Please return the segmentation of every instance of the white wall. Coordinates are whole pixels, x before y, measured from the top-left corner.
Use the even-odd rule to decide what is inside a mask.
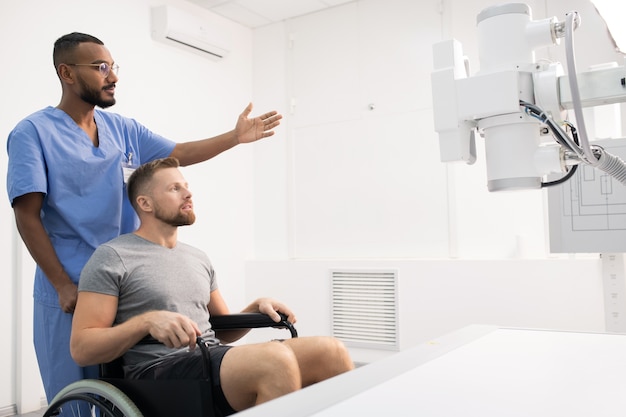
[[[461,41],[475,73],[479,68],[475,28],[476,16],[481,10],[498,2],[483,0],[414,1],[410,0],[359,0],[352,3],[255,30],[255,74],[285,73],[284,91],[254,90],[260,100],[283,92],[290,111],[286,125],[288,140],[255,148],[256,260],[249,262],[246,287],[250,298],[274,290],[297,309],[302,334],[330,333],[329,268],[396,269],[399,277],[400,339],[402,348],[473,323],[588,331],[605,331],[601,271],[598,255],[551,255],[548,250],[545,194],[541,191],[487,193],[483,143],[478,139],[479,160],[474,166],[440,164],[437,136],[433,129],[430,78],[433,42],[454,37]],[[576,33],[576,45],[580,71],[591,64],[617,60],[590,4],[581,0],[541,1],[529,1],[535,20],[555,15],[563,22],[566,11],[579,10],[584,25]],[[563,46],[537,51],[537,58],[564,60]],[[267,58],[258,51],[273,48],[284,52]],[[376,353],[355,351],[356,359],[369,360]]]
[[[249,262],[246,290],[252,294],[263,294],[269,287],[275,296],[295,308],[298,321],[296,326],[300,335],[329,334],[331,328],[330,301],[331,287],[329,270],[345,269],[352,270],[397,270],[399,287],[398,313],[400,350],[472,324],[484,324],[526,328],[536,328],[602,332],[604,327],[604,309],[599,267],[595,259],[572,260],[568,259],[491,259],[487,260],[411,259],[380,260],[310,259],[287,261],[270,260]],[[352,348],[353,358],[360,362],[370,362],[393,352],[376,351]],[[249,336],[250,341],[267,340],[269,332],[256,331]]]
[[[0,136],[3,150],[9,132],[20,119],[45,106],[59,104],[60,86],[52,64],[52,46],[58,37],[73,31],[89,32],[103,40],[120,66],[116,106],[109,110],[135,118],[153,130],[177,141],[206,138],[232,129],[240,112],[252,99],[252,34],[250,30],[182,0],[113,0],[103,3],[90,0],[24,1],[0,2],[0,50],[4,59],[0,86],[4,99],[0,103]],[[198,220],[196,225],[181,232],[181,239],[205,249],[215,264],[222,288],[233,309],[242,309],[244,301],[244,261],[252,255],[252,145],[233,150],[201,166],[186,168],[184,172],[194,192]],[[1,205],[0,253],[7,272],[0,282],[0,331],[6,338],[0,349],[0,415],[6,415],[17,403],[23,413],[38,407],[43,396],[33,352],[31,327],[33,262],[18,238],[13,238],[14,223],[12,211],[5,197],[5,204]],[[217,62],[153,41],[150,36],[150,6],[169,3],[188,11],[219,27],[231,43],[231,52],[227,59]],[[5,183],[7,158],[5,150],[0,155],[0,183]],[[274,107],[271,99],[263,103],[269,107],[256,106],[253,115]],[[18,250],[12,250],[14,241]],[[20,253],[21,259],[13,260]]]

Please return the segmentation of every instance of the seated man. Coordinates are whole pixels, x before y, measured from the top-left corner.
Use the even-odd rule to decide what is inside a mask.
[[[195,220],[191,193],[174,157],[151,162],[138,168],[128,180],[128,194],[142,224],[135,233],[123,235],[99,247],[82,271],[71,336],[71,355],[80,366],[109,362],[123,355],[126,378],[202,378],[202,354],[195,344],[196,337],[217,338],[223,343],[230,343],[242,337],[247,331],[213,332],[209,322],[210,315],[228,315],[229,310],[219,290],[211,263],[203,252],[176,240],[178,227],[193,224]],[[350,370],[354,367],[347,350],[340,341],[331,337],[301,337],[284,341],[236,346],[211,345],[211,369],[215,404],[223,414],[231,414]],[[296,322],[293,312],[284,305],[271,299],[261,298],[248,305],[242,312],[262,312],[279,321],[278,312],[285,314],[291,322]],[[137,344],[147,336],[151,336],[163,344]]]

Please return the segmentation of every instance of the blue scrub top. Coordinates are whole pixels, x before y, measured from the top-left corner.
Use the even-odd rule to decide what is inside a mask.
[[[176,143],[152,132],[134,120],[113,113],[96,110],[94,116],[98,128],[99,146],[95,147],[86,133],[63,111],[52,107],[48,107],[22,120],[9,135],[7,146],[9,157],[7,180],[7,188],[11,205],[15,198],[28,193],[37,192],[45,194],[41,214],[42,221],[63,266],[73,281],[77,283],[82,269],[96,247],[122,234],[134,231],[138,225],[137,217],[128,199],[124,182],[123,169],[129,166],[135,167],[155,159],[170,156]],[[41,270],[36,270],[34,296],[36,300],[47,304],[58,305],[58,295]]]

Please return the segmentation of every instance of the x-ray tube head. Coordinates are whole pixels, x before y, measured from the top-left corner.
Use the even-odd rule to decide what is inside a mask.
[[[433,71],[431,75],[435,127],[440,139],[441,160],[446,162],[459,161],[473,163],[476,158],[472,133],[477,132],[484,138],[489,191],[533,189],[557,185],[570,179],[578,164],[588,165],[606,173],[626,186],[626,163],[618,157],[609,154],[600,147],[591,145],[587,136],[581,107],[626,101],[623,67],[591,70],[583,75],[580,89],[574,58],[573,32],[581,23],[577,12],[567,12],[565,22],[560,22],[554,17],[536,21],[532,19],[530,6],[519,3],[510,3],[485,8],[477,17],[478,47],[481,70],[475,75],[471,75],[459,41],[453,40],[443,41],[433,47]],[[558,44],[561,37],[565,39],[569,75],[565,78],[561,65],[557,63],[536,62],[534,53],[537,48]],[[565,119],[565,108],[574,108],[577,126]],[[553,173],[561,173],[560,178],[547,180],[546,176]],[[542,135],[548,135],[550,144],[544,142]]]
[[[534,53],[535,49],[556,43],[555,18],[533,21],[530,7],[520,3],[511,3],[486,8],[477,17],[478,45],[481,70],[474,76],[470,76],[469,71],[461,72],[463,59],[457,55],[463,50],[457,41],[441,43],[434,48],[434,70],[432,76],[435,128],[439,134],[442,161],[464,161],[471,164],[475,159],[470,132],[478,131],[485,141],[488,187],[490,191],[533,189],[542,188],[543,176],[551,172],[564,172],[558,146],[551,149],[541,144],[541,135],[545,128],[539,120],[523,111],[521,103],[535,103],[536,99],[534,85],[535,73],[544,67],[536,63]],[[553,85],[556,92],[556,76],[553,70],[548,77],[539,78],[542,85]],[[551,101],[559,112],[558,99],[549,94],[545,94]]]
[[[536,163],[540,142],[540,124],[534,119],[523,113],[517,113],[487,118],[479,121],[479,129],[484,137],[485,143],[488,184],[489,191],[515,190],[526,189],[536,189],[541,187],[542,174],[538,169]],[[557,153],[554,162],[555,167],[560,167]]]

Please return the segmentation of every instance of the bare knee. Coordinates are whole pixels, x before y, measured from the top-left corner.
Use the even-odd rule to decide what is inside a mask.
[[[301,375],[297,360],[292,350],[280,343],[276,342],[271,342],[262,345],[266,351],[264,357],[264,371],[259,380],[256,404],[260,404],[265,402],[295,391],[301,388]]]
[[[297,360],[292,350],[277,341],[260,344],[243,346],[232,349],[225,355],[220,372],[222,383],[222,388],[228,401],[235,410],[239,411],[265,402],[297,390],[301,388],[301,376]]]
[[[329,376],[334,376],[348,371],[354,369],[354,364],[348,350],[342,341],[333,337],[324,337],[327,348],[330,367],[329,372],[332,374]]]
[[[301,388],[300,379],[300,371],[297,359],[293,351],[281,343],[275,342],[271,342],[262,345],[266,351],[264,357],[265,362],[264,365],[265,369],[263,377],[265,384],[278,383],[282,386],[286,393],[294,391]]]
[[[347,349],[341,341],[334,337],[322,336],[315,337],[306,337],[295,339],[291,339],[284,342],[295,352],[299,364],[302,377],[302,386],[307,386],[327,379],[348,371],[354,368],[353,362]]]

